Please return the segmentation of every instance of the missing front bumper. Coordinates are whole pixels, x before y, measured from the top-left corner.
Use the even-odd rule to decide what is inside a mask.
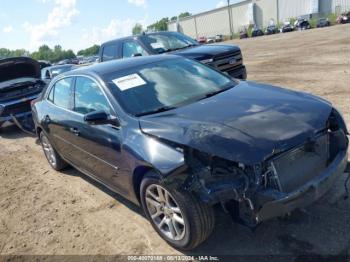
[[[347,150],[342,150],[337,155],[329,166],[317,177],[298,189],[290,193],[286,194],[277,191],[275,194],[269,194],[270,197],[274,195],[274,198],[264,203],[256,214],[256,218],[258,222],[262,222],[272,218],[282,216],[298,208],[302,208],[311,204],[323,196],[331,187],[334,183],[336,179],[342,175],[348,164],[348,154]],[[259,196],[264,199],[264,191]]]

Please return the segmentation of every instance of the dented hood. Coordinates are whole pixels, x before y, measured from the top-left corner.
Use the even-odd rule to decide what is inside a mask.
[[[30,58],[24,57],[14,57],[16,58],[12,58],[2,59],[0,61],[0,83],[7,81],[14,80],[20,78],[40,78],[40,65],[37,61]]]
[[[327,120],[331,113],[333,107],[327,102],[311,95],[287,90],[281,88],[249,82],[241,82],[236,87],[210,98],[202,100],[192,104],[159,114],[142,117],[140,121],[140,126],[143,132],[156,137],[183,145],[229,160],[249,164],[258,163],[275,154],[294,147],[313,137],[315,133],[325,128]]]

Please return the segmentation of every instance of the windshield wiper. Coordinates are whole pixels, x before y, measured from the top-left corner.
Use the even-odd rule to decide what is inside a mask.
[[[159,113],[167,111],[178,108],[174,106],[165,106],[163,107],[157,108],[157,109],[141,113],[136,115],[138,117],[148,115]]]
[[[182,47],[174,48],[165,49],[163,52],[163,49],[161,53],[164,53],[176,51],[184,49],[191,47],[197,46],[194,44],[190,44]]]
[[[232,88],[232,86],[225,88],[211,92],[206,94],[202,97],[198,100],[201,100],[214,96],[218,94],[226,91]]]
[[[171,51],[175,51],[188,48],[193,46],[195,45],[187,45],[182,47],[170,49]]]

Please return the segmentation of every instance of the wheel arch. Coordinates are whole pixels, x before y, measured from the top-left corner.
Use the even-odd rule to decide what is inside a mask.
[[[146,174],[150,172],[154,172],[156,174],[160,173],[154,168],[155,167],[144,165],[140,165],[134,169],[132,180],[134,193],[138,202],[141,203],[140,194],[140,189],[141,183]]]

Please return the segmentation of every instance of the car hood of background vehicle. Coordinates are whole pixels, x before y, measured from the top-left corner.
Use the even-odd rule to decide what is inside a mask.
[[[230,45],[201,45],[199,46],[193,47],[175,52],[174,54],[186,57],[186,58],[190,58],[199,60],[208,59],[212,58],[218,55],[223,55],[232,53],[240,51],[240,48],[236,46]]]
[[[201,100],[192,104],[159,114],[147,116],[140,118],[140,126],[143,132],[155,137],[190,147],[197,150],[229,160],[249,164],[259,163],[276,154],[292,148],[303,143],[309,138],[314,137],[315,133],[324,129],[332,110],[331,104],[317,97],[280,88],[251,82],[241,82],[237,86],[227,91],[207,99]]]
[[[0,83],[3,82],[20,78],[40,78],[40,65],[37,61],[30,58],[24,57],[17,57],[15,58],[9,58],[0,60]]]

